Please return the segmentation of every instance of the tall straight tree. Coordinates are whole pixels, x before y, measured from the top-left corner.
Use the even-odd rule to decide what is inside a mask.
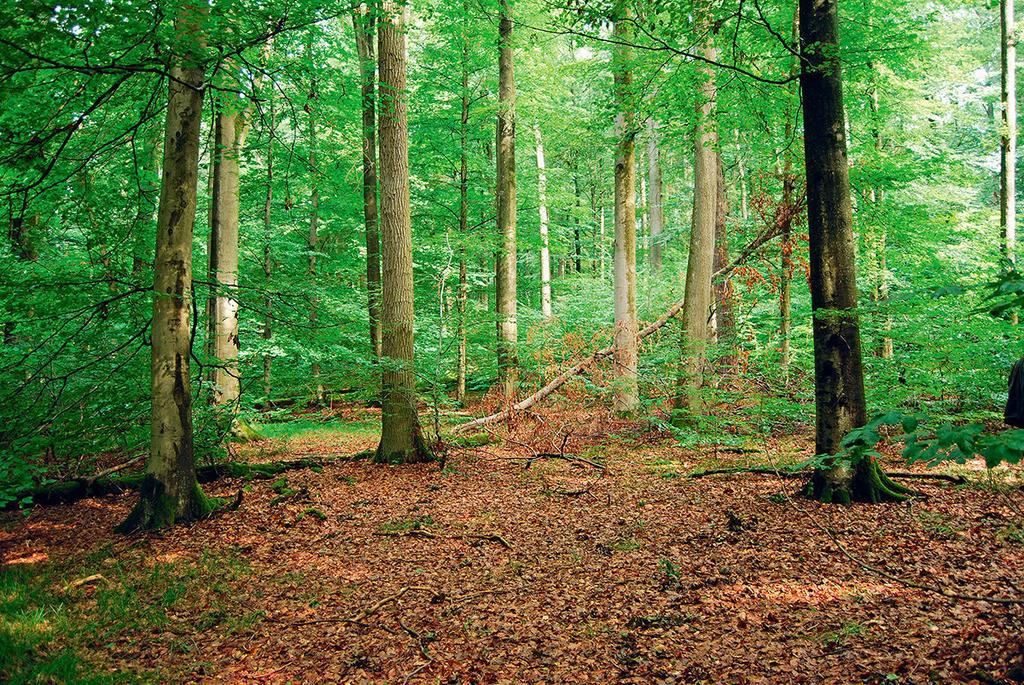
[[[217,364],[212,373],[214,403],[220,405],[236,403],[240,395],[238,305],[237,296],[239,261],[240,159],[250,128],[250,112],[246,109],[238,110],[237,99],[221,95],[215,99],[214,140],[212,179],[211,217],[208,269],[212,292],[209,307],[208,331],[211,353]],[[228,70],[233,69],[229,61]]]
[[[382,292],[381,305],[382,433],[375,460],[381,463],[409,463],[429,460],[431,456],[424,441],[417,412],[413,348],[414,318],[412,244],[408,155],[405,29],[403,6],[391,0],[385,0],[378,28],[378,50],[380,86],[379,151],[380,175],[380,223],[382,243]]]
[[[201,114],[205,86],[202,54],[206,48],[200,29],[206,13],[204,4],[182,3],[174,20],[176,38],[169,71],[161,193],[159,203],[153,293],[151,360],[152,402],[150,453],[138,503],[117,530],[124,532],[156,528],[206,517],[211,509],[211,501],[204,496],[197,482],[193,447],[192,396],[190,387],[192,246],[196,207]]]
[[[810,253],[810,279],[813,321],[816,415],[816,454],[838,454],[844,436],[867,421],[857,304],[854,239],[845,134],[837,0],[800,0],[800,39],[808,213]],[[808,489],[812,495],[823,502],[875,501],[902,498],[908,490],[886,478],[873,457],[863,457],[853,464],[836,459],[833,466],[816,470]]]
[[[648,131],[647,140],[647,165],[648,181],[647,185],[648,199],[650,244],[648,258],[651,270],[655,272],[661,270],[663,249],[662,236],[664,226],[663,185],[661,168],[658,125],[654,118],[649,118],[647,126]]]
[[[498,379],[503,395],[507,398],[513,397],[516,391],[517,379],[517,260],[516,227],[515,99],[516,95],[513,55],[513,22],[509,0],[500,0],[499,35],[499,97],[496,128],[496,192],[498,243],[496,262],[496,302]]]
[[[318,94],[318,85],[315,75],[310,85],[310,91],[306,106],[308,114],[308,142],[309,146],[308,161],[310,177],[310,212],[307,245],[308,252],[307,269],[311,287],[317,287],[317,256],[319,248],[319,221],[320,217],[319,198],[319,172],[317,152],[318,143],[316,113]],[[311,382],[316,402],[322,402],[325,397],[325,389],[320,377],[321,369],[319,362],[315,358],[310,367]],[[318,312],[319,304],[318,297],[314,294],[310,299],[308,320],[311,330],[315,332],[318,326]],[[309,41],[307,49],[312,54],[312,41]]]
[[[682,350],[676,407],[680,411],[676,417],[676,423],[686,423],[686,414],[698,413],[701,404],[699,392],[702,385],[708,337],[717,201],[717,151],[718,139],[716,115],[717,90],[714,72],[710,65],[718,58],[712,29],[711,4],[706,0],[701,0],[697,9],[698,25],[706,37],[702,52],[706,62],[699,70],[701,80],[697,104],[697,121],[694,131],[694,194],[693,215],[682,314]]]
[[[363,168],[363,212],[365,233],[367,290],[370,342],[374,354],[379,358],[381,353],[379,317],[381,288],[380,257],[380,243],[378,222],[376,132],[376,66],[374,56],[375,12],[365,4],[353,10],[353,22],[361,80],[361,93]]]
[[[458,354],[456,400],[461,403],[465,402],[466,396],[467,358],[467,307],[469,290],[467,256],[469,198],[468,193],[469,176],[468,171],[468,146],[470,103],[469,78],[469,46],[468,25],[469,19],[468,0],[463,0],[463,7],[460,65],[461,69],[460,97],[461,103],[459,136],[460,148],[459,183],[459,229],[460,235],[459,258],[459,286],[457,300],[458,328]]]
[[[552,317],[550,252],[549,245],[549,221],[546,192],[546,168],[542,135],[539,125],[535,124],[534,127],[538,176],[538,201],[540,244],[540,270],[542,315],[546,318]]]
[[[1000,0],[1001,54],[1001,163],[1000,190],[1000,222],[1002,242],[1001,248],[1004,256],[1012,262],[1015,260],[1016,222],[1016,144],[1017,122],[1016,66],[1015,5],[1014,0]]]
[[[613,60],[615,96],[617,109],[617,144],[614,177],[615,204],[614,221],[614,372],[615,383],[613,405],[615,411],[626,414],[635,413],[639,408],[639,399],[637,373],[638,351],[636,300],[636,216],[635,105],[632,84],[632,69],[633,53],[629,46],[633,39],[632,13],[626,2],[619,2],[617,6],[613,31],[614,45]]]

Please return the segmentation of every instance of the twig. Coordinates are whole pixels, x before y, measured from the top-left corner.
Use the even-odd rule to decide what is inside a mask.
[[[266,616],[269,621],[280,623],[294,627],[308,625],[338,623],[348,623],[368,627],[363,621],[386,605],[396,601],[410,591],[429,592],[435,597],[443,596],[430,587],[424,586],[405,586],[394,594],[383,598],[364,611],[352,617],[344,617],[316,619],[294,622],[285,621]]]
[[[474,533],[467,533],[448,535],[438,535],[427,530],[421,529],[414,529],[409,531],[380,531],[374,532],[374,535],[380,536],[397,537],[419,537],[431,539],[456,539],[467,538],[484,540],[496,542],[510,550],[514,547],[504,538],[500,535],[495,533],[478,534]]]
[[[541,459],[559,459],[574,462],[584,463],[602,471],[606,470],[606,465],[578,456],[552,453],[538,453],[526,459],[526,463],[525,468],[529,468],[534,461]]]

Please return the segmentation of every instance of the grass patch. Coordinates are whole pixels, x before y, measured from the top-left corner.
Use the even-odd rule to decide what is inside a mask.
[[[129,552],[116,557],[108,547],[72,561],[4,567],[0,572],[0,682],[13,684],[147,682],[177,679],[170,673],[139,669],[124,671],[133,654],[147,649],[149,640],[160,639],[159,634],[173,633],[179,646],[193,644],[197,635],[209,630],[232,632],[250,627],[260,619],[240,605],[232,585],[249,573],[246,563],[234,553],[205,553],[198,559],[151,563],[145,555]]]

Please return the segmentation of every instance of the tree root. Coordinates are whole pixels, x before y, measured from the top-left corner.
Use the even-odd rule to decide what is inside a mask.
[[[715,475],[728,475],[749,473],[770,475],[785,479],[804,479],[810,477],[813,472],[803,470],[795,471],[776,469],[765,467],[735,467],[704,470],[690,473],[687,477],[695,479]],[[959,485],[965,484],[969,482],[964,476],[938,473],[890,472],[884,475],[888,478],[893,478],[913,480],[935,480],[948,482]]]

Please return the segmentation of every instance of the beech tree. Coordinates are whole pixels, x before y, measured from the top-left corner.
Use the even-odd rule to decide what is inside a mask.
[[[816,454],[833,456],[841,452],[843,438],[867,421],[859,327],[853,227],[845,133],[837,0],[801,0],[799,24],[801,57],[808,219],[810,242],[810,272],[815,372]],[[884,475],[874,458],[866,456],[855,461],[837,460],[832,467],[817,469],[808,488],[814,497],[824,502],[877,501],[884,499],[902,499],[908,491]]]
[[[701,83],[697,99],[697,122],[694,128],[694,191],[693,218],[686,275],[685,302],[682,311],[682,351],[676,405],[678,410],[675,421],[679,425],[687,421],[687,414],[699,413],[701,406],[700,389],[702,385],[708,336],[716,218],[718,173],[716,148],[718,143],[716,112],[717,89],[714,70],[706,64],[699,68]],[[706,36],[702,51],[703,58],[713,63],[717,57],[717,50],[714,44],[710,3],[701,2],[698,11],[698,22]]]
[[[410,463],[430,460],[432,456],[424,440],[418,419],[413,341],[414,319],[412,245],[408,151],[405,26],[403,6],[389,0],[385,0],[378,29],[378,66],[380,82],[379,153],[381,184],[380,191],[380,223],[382,243],[381,358],[381,379],[382,431],[375,459],[382,463]]]
[[[498,239],[495,287],[497,327],[497,354],[499,385],[504,396],[510,398],[515,395],[517,383],[517,278],[515,133],[516,119],[515,103],[516,91],[514,72],[513,23],[509,0],[499,0],[499,71],[496,160],[496,195]]]
[[[176,41],[170,62],[162,176],[154,270],[152,321],[152,410],[150,451],[137,505],[117,529],[122,532],[157,528],[207,517],[214,505],[204,495],[197,482],[193,446],[192,402],[190,368],[193,224],[195,219],[202,103],[206,85],[202,57],[206,46],[200,30],[206,16],[205,7],[183,2],[174,19]]]
[[[636,120],[631,68],[633,53],[627,46],[633,40],[632,13],[627,3],[618,3],[613,32],[616,45],[614,56],[614,78],[616,102],[618,110],[616,126],[618,137],[615,164],[615,201],[614,286],[615,308],[614,366],[615,388],[613,407],[618,413],[631,414],[639,409],[637,370],[638,352],[636,302],[636,167],[635,154]]]

